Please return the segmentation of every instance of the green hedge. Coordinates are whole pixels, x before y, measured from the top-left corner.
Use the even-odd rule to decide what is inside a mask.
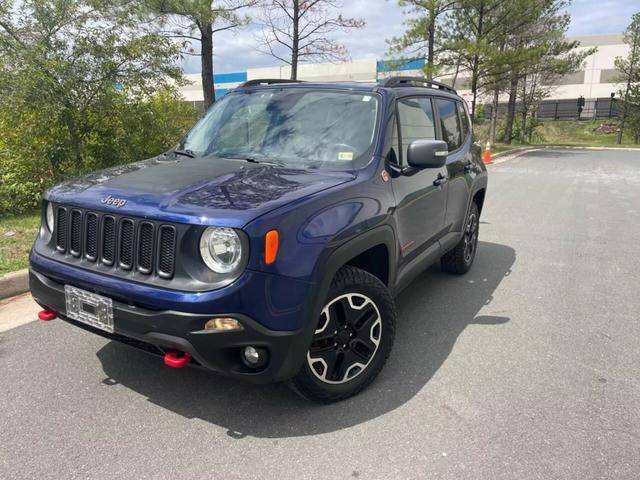
[[[153,156],[175,145],[197,118],[198,112],[188,103],[183,101],[170,91],[163,90],[143,100],[131,100],[116,91],[82,114],[78,121],[82,159],[80,163],[72,161],[74,152],[68,130],[63,124],[60,113],[46,101],[18,106],[9,101],[0,103],[0,215],[15,214],[31,211],[38,206],[43,192],[56,182],[91,171],[119,164],[128,163]]]

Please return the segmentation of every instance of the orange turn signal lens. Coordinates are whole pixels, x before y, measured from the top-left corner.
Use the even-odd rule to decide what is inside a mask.
[[[265,238],[265,264],[268,265],[274,263],[276,259],[278,251],[279,237],[277,230],[271,230],[266,233]]]

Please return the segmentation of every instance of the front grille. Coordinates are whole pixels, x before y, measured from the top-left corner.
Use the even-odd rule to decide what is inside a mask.
[[[56,228],[55,243],[58,250],[76,257],[83,257],[87,260],[104,266],[129,270],[133,269],[145,275],[156,274],[162,278],[169,279],[173,277],[175,268],[176,242],[176,229],[173,225],[158,224],[151,221],[128,217],[121,217],[73,208],[58,206],[56,212]]]
[[[158,274],[164,278],[171,278],[174,268],[174,257],[176,233],[175,227],[164,225],[160,227],[159,252]]]
[[[135,226],[133,220],[126,218],[120,220],[120,229],[119,242],[120,246],[119,251],[119,265],[126,270],[131,270],[133,263],[134,230]]]
[[[88,260],[94,262],[97,260],[98,250],[98,226],[99,220],[97,214],[90,212],[86,214],[86,233],[85,256]]]
[[[147,274],[150,273],[153,267],[154,239],[154,228],[152,224],[148,222],[142,222],[139,228],[138,257],[138,270],[143,273]]]
[[[82,212],[75,209],[71,211],[71,221],[70,244],[70,252],[73,256],[78,257],[80,256],[82,247]]]
[[[114,217],[110,216],[103,216],[102,236],[102,263],[110,266],[114,265],[115,261],[116,235],[115,237],[116,229],[116,222]]]
[[[58,250],[62,252],[66,252],[67,240],[67,212],[65,208],[59,207],[57,211],[56,226],[56,246]]]

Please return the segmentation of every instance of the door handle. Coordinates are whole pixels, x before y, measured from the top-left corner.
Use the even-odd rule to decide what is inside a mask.
[[[474,170],[474,166],[472,162],[471,161],[467,161],[467,162],[464,166],[464,172],[467,173],[468,173]]]
[[[433,182],[433,185],[436,186],[441,186],[447,182],[448,178],[440,173],[439,173],[437,177]]]

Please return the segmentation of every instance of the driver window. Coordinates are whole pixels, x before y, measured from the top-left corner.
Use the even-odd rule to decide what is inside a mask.
[[[435,127],[432,107],[430,98],[424,97],[413,97],[399,100],[397,105],[399,117],[401,141],[402,163],[406,163],[406,158],[408,146],[415,140],[422,139],[436,139]]]

